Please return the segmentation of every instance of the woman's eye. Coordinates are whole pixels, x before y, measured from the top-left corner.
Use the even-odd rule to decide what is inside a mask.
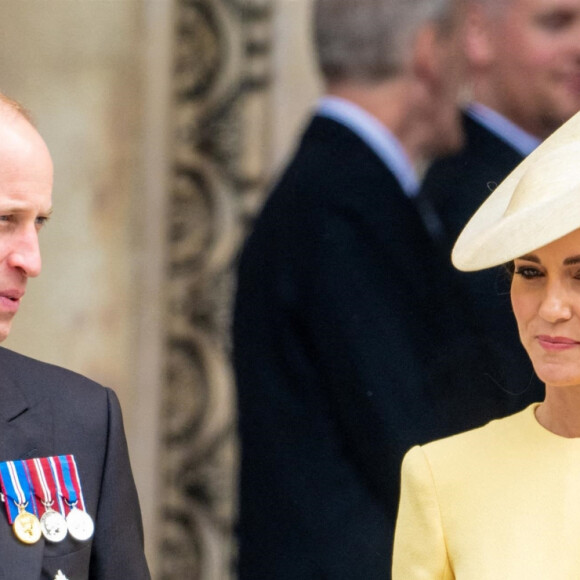
[[[524,266],[516,267],[514,274],[522,276],[525,279],[530,279],[537,278],[543,276],[542,272],[536,268],[532,267]]]

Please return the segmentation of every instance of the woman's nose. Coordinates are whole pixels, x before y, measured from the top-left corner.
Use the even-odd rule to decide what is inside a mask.
[[[540,307],[540,314],[542,318],[549,322],[553,323],[569,319],[572,314],[572,309],[566,289],[558,283],[548,285]]]

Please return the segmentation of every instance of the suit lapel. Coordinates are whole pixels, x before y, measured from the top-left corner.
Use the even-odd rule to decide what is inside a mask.
[[[54,436],[51,409],[47,408],[47,402],[40,397],[36,400],[29,399],[18,385],[8,374],[5,369],[0,369],[0,452],[0,461],[23,459],[34,457],[51,455]],[[0,553],[5,555],[0,561],[0,578],[39,578],[41,573],[44,539],[33,545],[25,545],[18,541],[8,523],[4,504],[0,504],[0,541]]]
[[[501,181],[508,174],[523,160],[524,156],[513,147],[502,139],[498,137],[481,124],[464,113],[464,126],[467,137],[467,154],[481,162],[489,159],[488,167],[490,179]],[[486,192],[485,190],[479,194],[485,196]]]
[[[36,400],[29,400],[17,384],[0,369],[0,461],[20,459],[48,455],[53,446],[53,429],[51,409],[47,408],[48,403],[41,397]]]

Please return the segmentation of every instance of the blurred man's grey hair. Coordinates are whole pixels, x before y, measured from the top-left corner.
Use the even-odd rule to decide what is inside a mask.
[[[327,82],[353,80],[371,82],[381,81],[395,76],[403,70],[416,34],[425,23],[433,21],[442,26],[451,21],[457,1],[453,0],[314,0],[314,39],[319,68]]]

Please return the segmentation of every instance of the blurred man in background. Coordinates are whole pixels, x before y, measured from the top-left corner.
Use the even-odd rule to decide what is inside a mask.
[[[433,156],[455,150],[463,143],[456,100],[462,73],[462,50],[459,45],[461,3],[451,0],[317,0],[314,5],[316,50],[326,89],[294,155],[268,200],[241,255],[234,325],[234,356],[239,398],[239,425],[242,448],[239,536],[240,543],[239,578],[243,580],[349,579],[383,580],[389,576],[392,533],[397,509],[401,457],[411,445],[449,433],[445,415],[457,417],[451,375],[461,363],[462,336],[435,259],[432,243],[415,202],[419,184],[415,168]],[[469,426],[474,426],[467,410],[460,406]],[[463,382],[454,392],[469,393]],[[439,317],[443,312],[449,313],[445,325]]]
[[[509,300],[509,279],[503,268],[462,275],[454,270],[449,259],[453,243],[467,221],[492,189],[535,147],[580,108],[580,0],[468,0],[467,5],[465,40],[472,102],[466,108],[463,117],[466,139],[465,147],[459,152],[432,165],[425,179],[420,198],[426,198],[434,208],[441,227],[436,236],[450,276],[457,278],[465,297],[464,302],[493,356],[487,370],[489,377],[505,395],[496,408],[498,416],[519,410],[523,405],[543,398],[542,388],[520,343]]]

